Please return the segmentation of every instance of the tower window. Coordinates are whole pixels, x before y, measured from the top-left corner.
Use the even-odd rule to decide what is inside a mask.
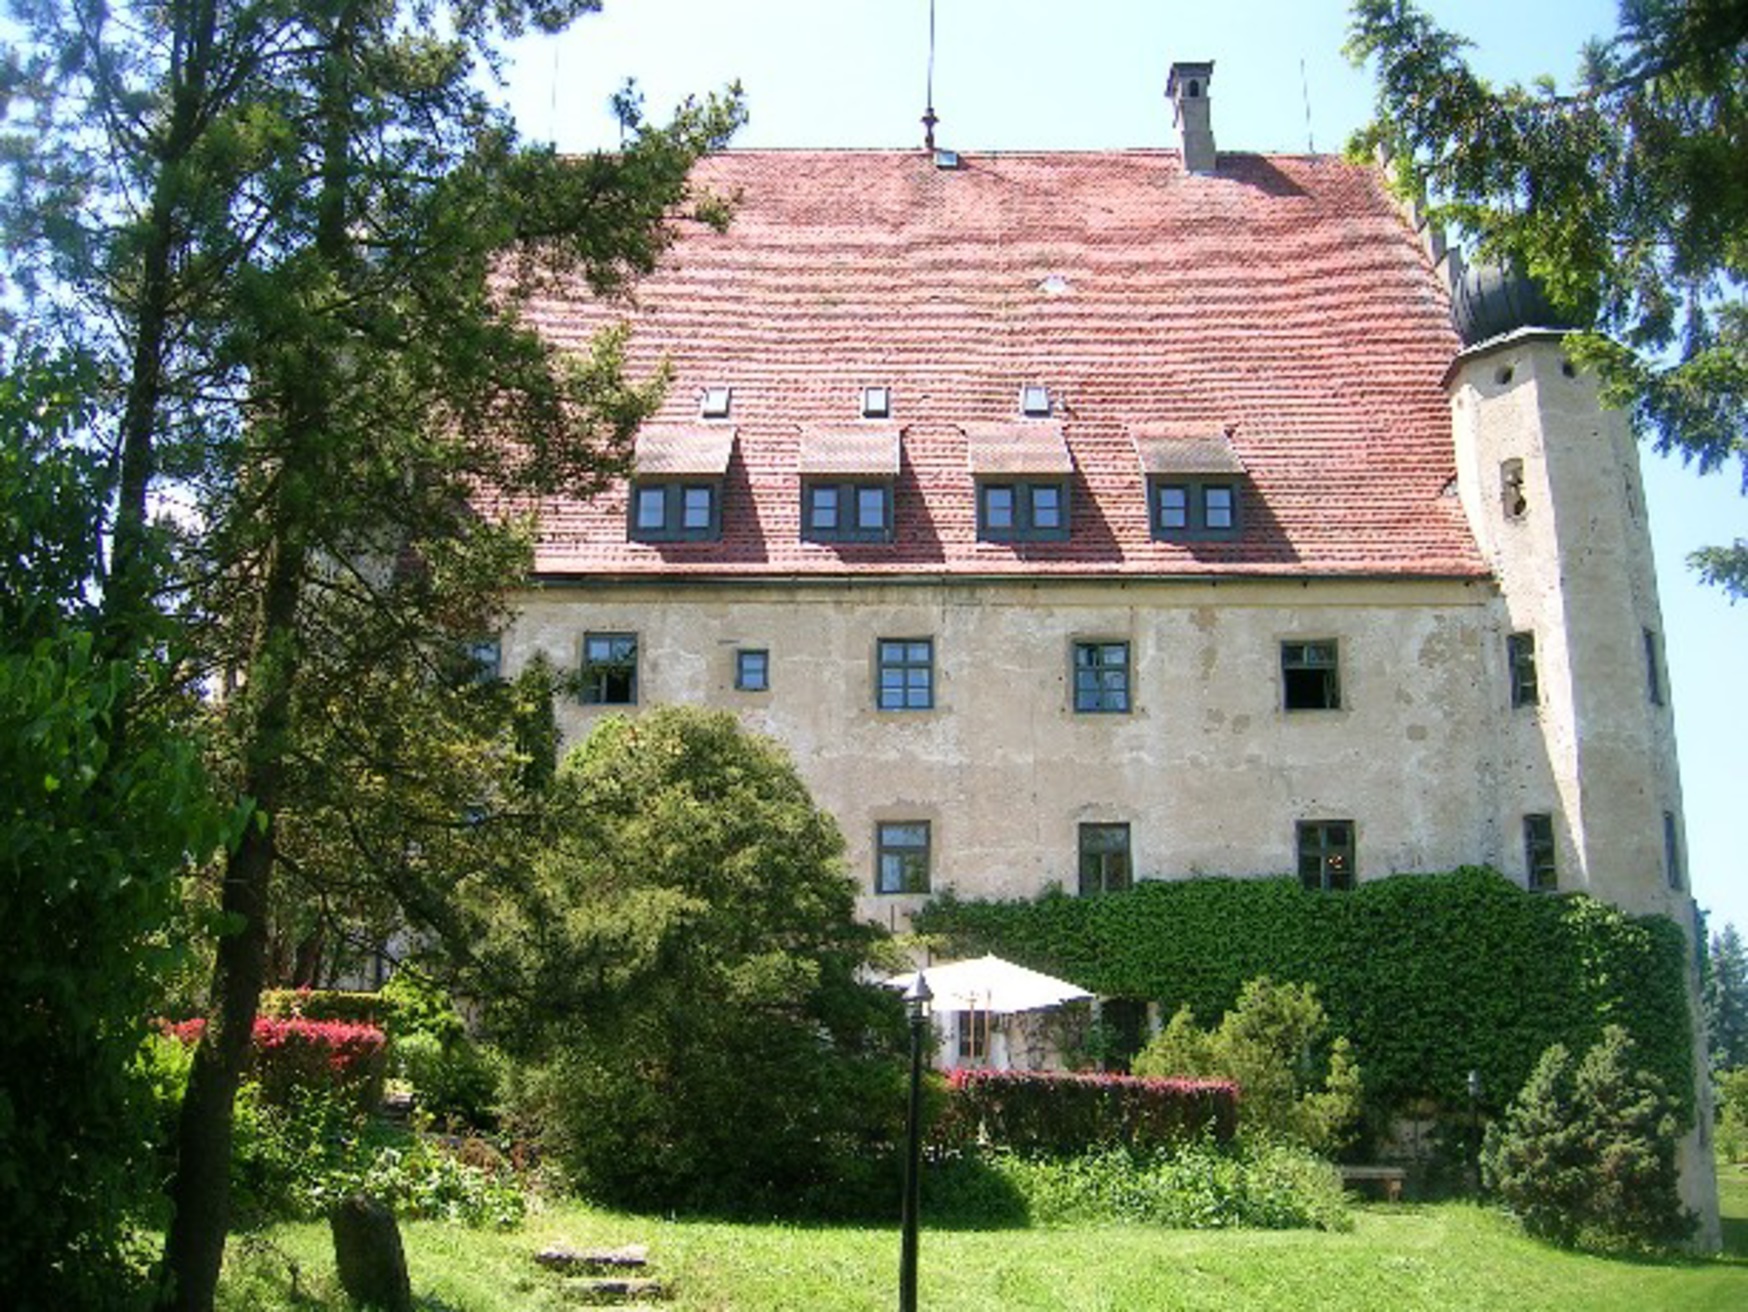
[[[1508,662],[1510,674],[1511,704],[1513,708],[1538,705],[1539,700],[1539,688],[1537,676],[1535,640],[1534,632],[1526,632],[1508,634]]]
[[[1500,462],[1502,510],[1506,520],[1516,520],[1522,518],[1527,510],[1527,499],[1525,495],[1523,461],[1517,457]]]
[[[1523,816],[1523,830],[1527,887],[1535,891],[1554,891],[1557,887],[1556,848],[1551,814],[1531,813]]]
[[[1685,881],[1675,813],[1665,810],[1663,814],[1663,834],[1667,883],[1670,889],[1679,890],[1684,887]]]
[[[1655,630],[1645,628],[1642,635],[1645,659],[1648,699],[1654,705],[1661,706],[1665,704],[1665,683],[1662,670],[1661,650],[1658,635]]]

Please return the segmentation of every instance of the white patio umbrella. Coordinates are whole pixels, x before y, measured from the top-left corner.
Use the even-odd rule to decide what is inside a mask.
[[[937,1012],[978,1012],[1008,1014],[1045,1009],[1092,998],[1093,994],[1071,983],[988,954],[980,958],[933,965],[922,970],[932,995],[932,1008]],[[915,971],[887,979],[886,986],[901,991],[909,988],[917,976]]]

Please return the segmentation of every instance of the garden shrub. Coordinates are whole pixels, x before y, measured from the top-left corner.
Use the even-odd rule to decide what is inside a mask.
[[[1241,1124],[1246,1131],[1297,1143],[1317,1153],[1330,1153],[1345,1143],[1361,1111],[1361,1075],[1345,1035],[1326,1043],[1328,1019],[1312,985],[1277,984],[1264,977],[1246,982],[1235,1005],[1212,1031],[1198,1027],[1188,1007],[1180,1007],[1170,1023],[1148,1043],[1131,1065],[1135,1075],[1222,1078],[1238,1085]]]
[[[1484,1182],[1518,1218],[1528,1233],[1563,1246],[1610,1250],[1657,1249],[1686,1239],[1696,1221],[1681,1205],[1675,1156],[1677,1122],[1658,1077],[1634,1066],[1633,1042],[1622,1027],[1610,1026],[1576,1066],[1564,1045],[1549,1047],[1501,1123],[1489,1127],[1482,1156]]]
[[[1185,1005],[1204,1023],[1232,1009],[1246,980],[1266,976],[1314,985],[1333,1027],[1364,1055],[1363,1083],[1368,1110],[1388,1111],[1424,1099],[1464,1108],[1467,1072],[1479,1071],[1483,1111],[1497,1114],[1551,1043],[1586,1049],[1611,1022],[1633,1034],[1643,1064],[1664,1080],[1683,1124],[1691,1124],[1693,1056],[1686,984],[1690,951],[1679,926],[1664,917],[1635,917],[1583,895],[1530,894],[1493,871],[1469,867],[1452,873],[1371,879],[1338,896],[1307,892],[1292,878],[1152,880],[1095,899],[1053,891],[1033,900],[972,902],[943,896],[922,909],[912,923],[957,957],[991,952],[1074,981],[1104,997],[1157,1001],[1169,1015]]]
[[[950,1151],[985,1145],[1026,1155],[1071,1156],[1095,1149],[1119,1147],[1143,1153],[1184,1144],[1208,1135],[1220,1140],[1231,1139],[1238,1121],[1237,1090],[1230,1081],[1191,1079],[1148,1079],[1106,1074],[1069,1074],[958,1069],[948,1076],[946,1105],[932,1136],[939,1150]]]
[[[1717,1152],[1726,1162],[1748,1161],[1748,1066],[1718,1073],[1717,1079],[1717,1127],[1715,1141]]]
[[[269,1102],[288,1103],[294,1090],[331,1090],[366,1110],[379,1104],[386,1071],[386,1037],[380,1029],[367,1025],[258,1016],[253,1027],[249,1070]],[[199,1018],[165,1025],[165,1031],[188,1045],[196,1044],[204,1030],[205,1020]]]
[[[335,1021],[384,1028],[391,1005],[383,993],[368,991],[301,989],[268,989],[261,994],[259,1012],[261,1016],[283,1019],[297,1018],[314,1021]]]
[[[414,1032],[394,1040],[391,1047],[392,1065],[396,1077],[411,1083],[420,1109],[442,1119],[458,1121],[475,1128],[487,1129],[495,1125],[504,1063],[495,1050],[460,1036],[447,1043],[426,1032]]]
[[[967,1213],[977,1218],[990,1212],[990,1197],[1019,1199],[1022,1222],[1039,1225],[1146,1224],[1185,1229],[1249,1228],[1351,1230],[1352,1223],[1336,1169],[1303,1149],[1288,1145],[1263,1143],[1220,1145],[1205,1137],[1165,1150],[1138,1154],[1115,1146],[1069,1157],[1032,1157],[1004,1150],[979,1154],[974,1171],[952,1161],[935,1170],[927,1198],[928,1213],[953,1219]]]

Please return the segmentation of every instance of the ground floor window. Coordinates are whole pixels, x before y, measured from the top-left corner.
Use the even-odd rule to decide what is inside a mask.
[[[1305,888],[1312,891],[1334,891],[1352,889],[1355,876],[1355,847],[1353,822],[1349,820],[1299,822],[1297,826],[1297,855],[1299,876]]]

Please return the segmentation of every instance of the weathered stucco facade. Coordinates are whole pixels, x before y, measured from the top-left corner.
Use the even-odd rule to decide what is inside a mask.
[[[1448,264],[1396,209],[1376,172],[1332,157],[1216,154],[1210,137],[1195,169],[1173,151],[972,156],[898,151],[745,152],[707,161],[702,183],[741,198],[729,232],[687,231],[669,264],[640,286],[635,313],[556,290],[532,310],[553,342],[578,345],[625,313],[632,370],[671,369],[669,400],[640,436],[632,476],[600,497],[540,504],[535,579],[501,644],[506,674],[542,653],[584,688],[559,710],[570,743],[599,716],[675,701],[724,707],[788,746],[819,803],[839,819],[865,915],[898,929],[929,895],[1024,897],[1111,880],[1291,874],[1330,890],[1390,874],[1488,863],[1531,888],[1578,890],[1695,928],[1682,862],[1681,798],[1638,453],[1621,415],[1606,413],[1530,296],[1453,320]],[[1707,1141],[1684,1145],[1684,1189],[1717,1234]],[[1180,94],[1205,94],[1205,75],[1173,81]]]

